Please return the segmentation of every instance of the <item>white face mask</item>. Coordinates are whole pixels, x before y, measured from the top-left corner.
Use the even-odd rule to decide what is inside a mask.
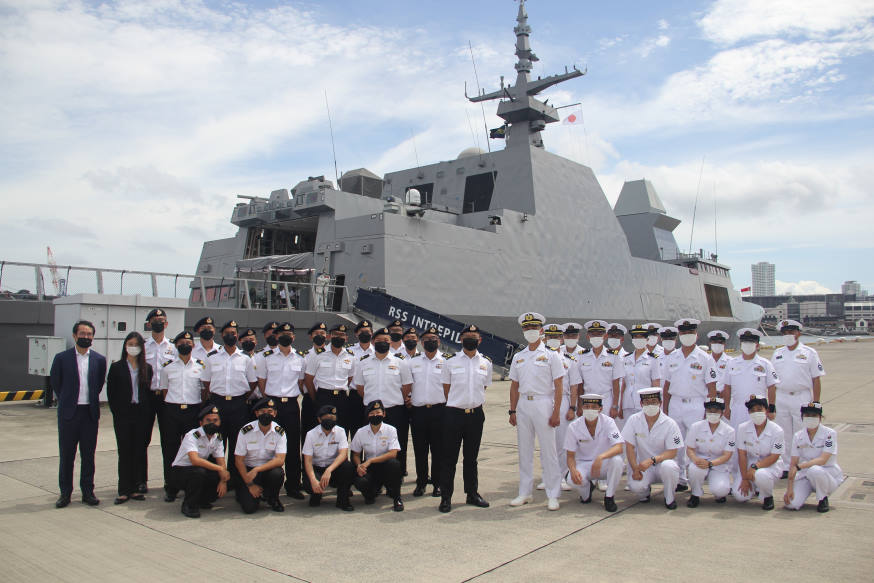
[[[644,338],[632,338],[632,344],[635,349],[639,350],[645,348],[648,344],[648,339]]]
[[[584,409],[582,413],[585,420],[589,421],[593,421],[598,418],[599,414],[599,410]]]
[[[706,413],[705,417],[710,424],[714,424],[718,423],[723,414],[716,412],[714,413]]]
[[[593,337],[589,339],[589,341],[590,345],[594,348],[600,348],[603,344],[604,340],[603,337]]]
[[[546,343],[547,347],[556,349],[560,347],[561,343],[560,339],[554,338],[550,338],[545,341],[547,342]]]
[[[138,356],[141,352],[141,348],[138,346],[127,346],[126,349],[128,355],[134,357]]]
[[[614,349],[618,348],[621,344],[621,340],[617,338],[608,338],[607,343],[607,344],[610,349]]]
[[[570,350],[571,350],[575,349],[578,343],[578,339],[565,338],[565,346]]]
[[[679,339],[681,343],[684,347],[689,347],[695,345],[697,338],[697,334],[693,333],[687,333],[679,335]]]
[[[796,344],[796,339],[794,335],[792,334],[786,334],[782,336],[782,338],[783,344],[788,347],[790,347]]]
[[[741,342],[741,348],[742,352],[746,355],[751,355],[756,352],[757,343],[753,342]]]
[[[658,415],[660,411],[660,405],[650,404],[652,405],[646,405],[642,407],[642,409],[645,415],[651,417]]]
[[[659,339],[658,335],[652,334],[654,335],[648,335],[646,339],[646,344],[651,347],[655,347],[658,343]]]
[[[756,426],[761,425],[765,422],[767,418],[766,413],[762,411],[755,412],[749,413],[750,418]]]
[[[718,343],[714,343],[712,344],[711,345],[711,349],[712,353],[717,354],[722,354],[724,350],[724,344]]]
[[[803,423],[807,429],[814,429],[818,427],[820,423],[819,417],[803,417]]]
[[[528,344],[532,344],[538,341],[540,337],[540,330],[523,330],[523,336]]]
[[[664,339],[662,342],[662,347],[667,351],[673,351],[676,345],[676,341],[672,339]]]

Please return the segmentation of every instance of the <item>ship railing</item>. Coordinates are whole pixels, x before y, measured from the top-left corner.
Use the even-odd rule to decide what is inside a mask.
[[[43,301],[81,293],[152,296],[188,299],[189,306],[282,310],[313,310],[333,312],[349,312],[352,300],[348,287],[328,281],[315,283],[257,278],[228,277],[116,269],[6,261],[0,261],[0,301]]]

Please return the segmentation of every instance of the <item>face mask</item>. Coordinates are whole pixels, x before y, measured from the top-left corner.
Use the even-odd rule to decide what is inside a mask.
[[[659,339],[659,335],[648,335],[646,339],[646,344],[651,347],[655,347],[658,343]]]
[[[621,344],[621,339],[615,338],[608,338],[607,343],[608,347],[611,349],[617,349]]]
[[[640,350],[644,348],[649,344],[646,338],[632,338],[632,344],[636,350]]]
[[[141,352],[141,348],[138,346],[130,346],[126,347],[127,354],[134,357],[138,356]]]
[[[527,343],[530,344],[534,343],[538,341],[540,337],[540,330],[523,330],[523,336]]]
[[[782,338],[783,344],[788,347],[791,346],[795,345],[796,341],[796,339],[794,335],[790,334],[786,335],[783,335]]]
[[[716,354],[720,354],[724,352],[724,345],[719,343],[714,343],[711,345],[711,349],[712,353]]]
[[[365,344],[370,342],[372,338],[372,334],[367,332],[363,332],[357,336],[360,342]]]
[[[753,342],[741,342],[741,348],[742,352],[746,355],[751,355],[756,352],[757,343]]]
[[[820,419],[817,417],[803,417],[803,423],[807,429],[814,429],[818,427],[820,423]]]
[[[203,340],[209,341],[213,339],[214,337],[214,331],[208,329],[204,329],[199,333],[199,337]]]
[[[663,347],[666,351],[670,351],[674,350],[676,345],[676,341],[672,339],[666,339],[662,341],[662,345]]]
[[[286,347],[291,346],[292,342],[292,338],[291,337],[287,335],[282,335],[284,336],[280,336],[277,340],[280,345],[284,347]]]
[[[182,345],[177,346],[177,352],[181,355],[190,355],[193,349],[193,346],[186,344]]]
[[[204,431],[207,435],[211,436],[217,433],[219,429],[218,425],[214,423],[206,423],[202,427]]]
[[[223,343],[227,346],[235,346],[239,337],[235,334],[226,334],[222,336]]]
[[[570,350],[571,350],[575,349],[578,344],[578,339],[574,339],[566,338],[565,341],[565,346]]]
[[[317,335],[315,336],[314,336],[312,341],[315,346],[321,346],[325,345],[326,337],[322,335]]]
[[[404,340],[404,345],[407,350],[412,351],[416,349],[418,342],[414,340],[406,340],[405,342]]]
[[[660,405],[646,405],[642,407],[644,414],[651,417],[658,415],[660,411]]]
[[[723,414],[719,413],[711,413],[707,412],[705,416],[709,424],[714,424],[718,423]]]
[[[589,341],[590,345],[594,348],[600,348],[603,344],[604,340],[603,337],[594,337],[589,339]]]
[[[766,413],[761,411],[749,413],[750,418],[755,425],[762,425],[766,420]]]
[[[696,344],[697,338],[697,334],[682,334],[678,337],[681,343],[684,347],[690,347]]]
[[[423,342],[423,346],[426,352],[434,352],[438,349],[439,341],[435,340],[427,340]]]
[[[380,354],[384,354],[388,352],[390,348],[390,343],[386,341],[376,341],[373,345],[376,352]]]
[[[599,410],[583,409],[583,417],[588,421],[593,421],[598,418],[599,414]]]
[[[341,348],[345,345],[346,341],[344,338],[340,337],[332,337],[331,339],[331,343],[332,347],[337,348]]]
[[[241,346],[243,350],[248,352],[254,350],[255,346],[255,342],[251,341],[245,341],[241,343]]]
[[[82,348],[89,348],[92,344],[92,339],[88,338],[77,338],[76,341],[77,346],[81,347]]]
[[[269,346],[274,347],[279,343],[279,341],[275,335],[270,335],[272,336],[267,337],[266,342]]]
[[[162,322],[155,322],[150,325],[152,331],[156,333],[160,333],[164,331],[166,325]]]
[[[398,342],[402,340],[402,333],[399,333],[395,332],[390,334],[390,338],[392,342]]]
[[[269,413],[263,413],[258,416],[258,421],[260,425],[265,426],[270,425],[273,420],[273,416]]]
[[[370,425],[374,426],[378,426],[379,425],[383,422],[384,416],[382,415],[376,415],[368,417]]]
[[[478,339],[474,338],[463,338],[462,341],[462,345],[465,350],[472,351],[476,350],[479,344]]]
[[[546,340],[546,345],[550,348],[556,349],[560,347],[561,343],[560,339],[551,338]]]
[[[328,432],[336,426],[336,420],[330,419],[325,419],[320,422],[321,427]]]

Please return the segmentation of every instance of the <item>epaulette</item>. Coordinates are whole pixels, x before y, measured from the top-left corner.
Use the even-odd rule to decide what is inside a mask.
[[[346,351],[350,354],[354,356],[354,352],[349,348],[346,348]]]
[[[279,435],[284,435],[285,431],[285,429],[281,426],[277,424],[274,429]]]
[[[581,354],[586,354],[590,352],[591,352],[591,348],[583,348]]]
[[[371,354],[370,353],[366,353],[360,357],[360,361],[362,361],[371,356]]]
[[[416,357],[421,356],[422,353],[416,352],[418,353],[414,354],[411,358],[415,358]]]
[[[299,356],[304,357],[306,356],[306,352],[305,352],[301,350],[296,350],[296,351]]]
[[[553,351],[558,351],[558,348],[554,348],[547,346],[546,347],[547,349]]]
[[[564,356],[569,359],[573,361],[575,361],[575,359],[573,355],[569,353],[564,353]]]
[[[253,430],[253,427],[251,423],[249,423],[241,428],[241,433],[245,434]]]
[[[443,353],[443,355],[444,359],[448,359],[453,357],[457,354],[455,353]]]
[[[265,351],[263,356],[265,357],[269,356],[275,352],[271,349],[272,350],[267,350]]]
[[[194,438],[198,439],[202,436],[201,435],[199,431],[195,431],[193,434]]]
[[[607,352],[610,354],[616,355],[620,352],[619,351],[618,349],[614,349],[612,350],[608,349]]]
[[[218,353],[218,348],[214,349],[208,353],[207,352],[207,356],[211,356]]]
[[[165,362],[160,366],[165,367],[175,361],[172,360],[169,360]]]
[[[482,353],[479,354],[484,357],[487,360],[491,362],[492,362],[492,359],[488,356]]]
[[[324,353],[326,349],[323,347],[316,347],[314,351],[318,354]]]
[[[653,352],[648,352],[647,354],[652,357],[654,358],[658,358],[659,356],[657,353]]]
[[[406,358],[407,358],[404,354],[400,353],[396,353],[394,356],[402,360]]]
[[[199,359],[195,359],[195,362],[203,367],[205,367],[206,366],[204,362],[203,361]]]

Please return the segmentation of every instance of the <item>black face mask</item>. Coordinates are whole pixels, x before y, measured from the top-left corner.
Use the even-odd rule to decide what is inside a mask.
[[[434,352],[438,349],[439,341],[435,340],[427,340],[423,342],[423,346],[426,352]]]
[[[477,348],[479,343],[478,339],[474,338],[463,338],[462,341],[462,345],[465,350],[472,351]]]
[[[76,343],[78,347],[85,348],[89,348],[92,344],[93,340],[90,338],[81,338],[81,337],[76,339]]]
[[[321,427],[328,432],[336,426],[336,420],[330,419],[325,419],[320,422]]]
[[[267,337],[266,342],[269,346],[273,347],[277,346],[278,342],[278,339],[274,336],[270,335],[272,336]]]
[[[331,340],[331,345],[335,348],[341,348],[345,345],[346,341],[344,338],[340,337],[332,337]]]
[[[226,334],[222,336],[223,341],[226,346],[235,346],[239,337],[235,334]]]
[[[376,426],[380,425],[383,421],[385,416],[381,415],[375,415],[369,417],[369,422],[372,426]]]
[[[373,344],[375,352],[380,354],[384,354],[388,352],[390,348],[389,342],[383,341],[378,341]]]
[[[270,413],[263,413],[258,416],[258,421],[260,425],[265,426],[270,425],[274,418]]]
[[[177,352],[181,355],[190,355],[193,349],[193,346],[186,344],[185,345],[181,345],[177,346]]]
[[[204,329],[199,333],[199,337],[203,340],[204,340],[208,341],[213,339],[214,337],[214,330]]]
[[[325,345],[326,337],[322,335],[317,335],[315,336],[314,336],[312,341],[315,346],[321,346]]]
[[[207,423],[202,426],[205,433],[210,436],[216,434],[219,430],[219,426],[214,423]]]
[[[242,341],[241,346],[243,350],[248,352],[254,350],[255,346],[255,342],[246,340],[248,341]]]
[[[367,332],[362,332],[362,333],[358,335],[358,338],[361,343],[365,343],[365,344],[370,342],[372,338],[372,334]]]
[[[414,340],[408,340],[404,341],[404,343],[405,348],[410,351],[414,350],[417,346],[418,342]]]
[[[278,342],[281,346],[286,347],[291,346],[292,342],[292,338],[291,337],[287,335],[283,335],[278,338]]]
[[[392,342],[398,342],[402,340],[402,333],[399,333],[395,332],[390,334],[390,338]]]
[[[164,331],[165,327],[165,323],[159,321],[157,322],[151,323],[150,327],[152,331],[156,333],[160,333]]]

